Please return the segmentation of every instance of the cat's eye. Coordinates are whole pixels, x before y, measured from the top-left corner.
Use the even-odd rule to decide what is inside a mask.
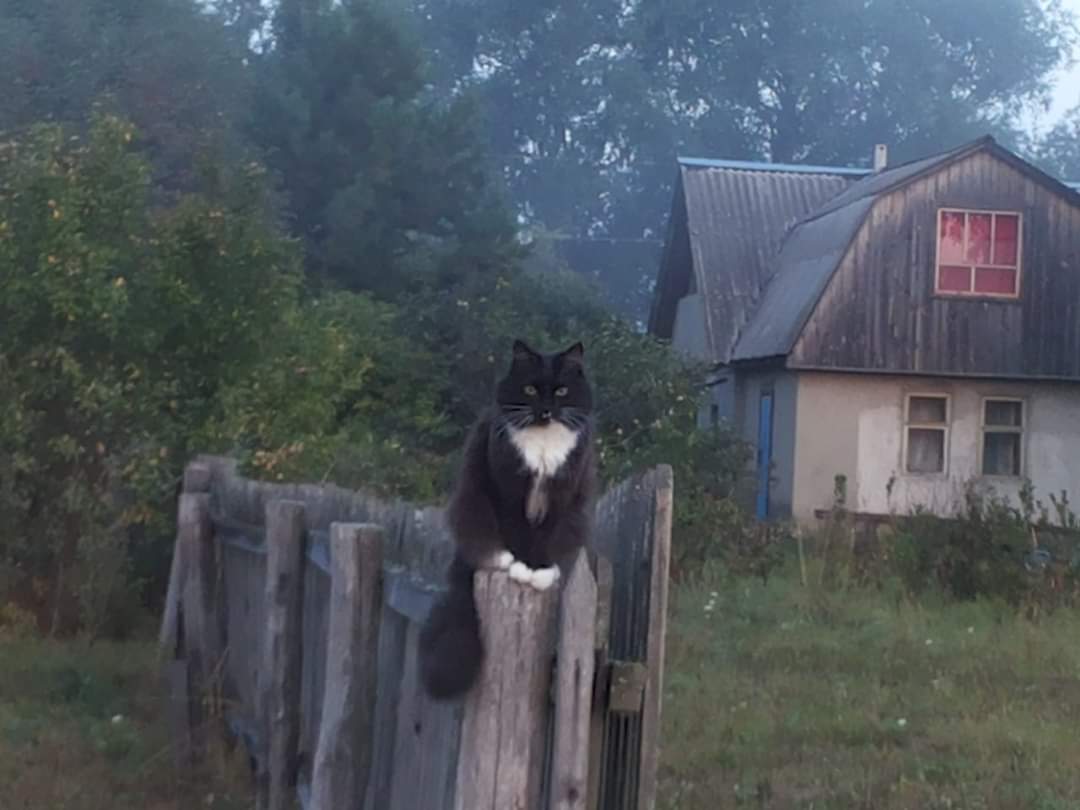
[[[556,397],[563,397],[567,396],[568,392],[568,388],[565,386],[561,386],[556,388],[554,393]]]
[[[536,396],[538,392],[536,387],[532,385],[527,385],[522,389],[526,395],[531,397]]]

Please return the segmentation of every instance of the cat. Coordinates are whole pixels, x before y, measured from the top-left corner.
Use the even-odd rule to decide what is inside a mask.
[[[509,372],[496,386],[494,406],[476,422],[467,441],[463,461],[446,514],[448,527],[457,547],[448,574],[448,590],[431,611],[420,633],[420,676],[428,694],[436,700],[448,700],[467,693],[477,679],[484,657],[478,616],[473,597],[473,575],[477,569],[501,569],[522,585],[545,591],[557,582],[561,571],[587,543],[591,531],[594,505],[596,470],[592,420],[592,392],[584,369],[584,348],[580,342],[557,354],[541,354],[517,339]]]

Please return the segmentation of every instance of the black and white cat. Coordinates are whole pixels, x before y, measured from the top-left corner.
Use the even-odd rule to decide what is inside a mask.
[[[465,449],[462,467],[447,512],[447,522],[456,544],[456,555],[449,571],[449,590],[432,610],[420,634],[420,676],[431,697],[448,700],[469,690],[479,673],[484,653],[473,595],[473,573],[480,568],[504,569],[517,582],[543,591],[558,582],[560,564],[568,563],[586,542],[591,530],[595,489],[595,459],[591,416],[592,395],[583,364],[584,349],[580,343],[558,354],[539,354],[521,341],[515,341],[510,371],[497,385],[495,406],[475,424]]]

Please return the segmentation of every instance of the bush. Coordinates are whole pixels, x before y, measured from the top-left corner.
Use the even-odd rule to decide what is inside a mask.
[[[198,452],[232,454],[248,474],[273,480],[329,481],[423,501],[439,501],[447,490],[466,430],[490,401],[515,336],[552,349],[583,339],[599,405],[595,415],[602,476],[611,482],[658,463],[672,463],[676,477],[675,567],[727,555],[766,577],[772,552],[738,504],[737,494],[750,454],[728,431],[696,429],[705,369],[680,360],[670,348],[609,314],[587,282],[563,271],[537,273],[511,269],[476,274],[443,289],[418,283],[409,299],[393,304],[361,293],[303,290],[299,252],[274,221],[262,169],[252,164],[235,173],[208,167],[203,193],[156,207],[135,131],[120,119],[102,117],[85,141],[48,126],[4,148],[0,162],[0,526],[0,605],[14,599],[37,610],[39,624],[54,630],[80,628],[92,635],[128,633],[138,623],[138,595],[160,593],[172,543],[173,501],[184,463]]]
[[[219,418],[221,382],[238,376],[263,355],[285,313],[296,304],[300,278],[295,250],[276,230],[266,211],[257,168],[248,167],[213,196],[187,197],[168,209],[152,208],[148,166],[135,150],[136,134],[127,122],[104,116],[96,120],[87,140],[71,137],[58,127],[39,127],[23,140],[0,145],[0,523],[6,532],[0,543],[0,568],[19,570],[22,580],[44,577],[53,585],[46,618],[51,626],[80,624],[92,634],[102,630],[116,600],[129,601],[133,580],[127,564],[131,532],[136,526],[163,533],[171,522],[169,505],[183,464],[201,427]]]
[[[728,554],[753,540],[755,529],[738,496],[752,457],[748,445],[726,428],[699,430],[697,420],[705,390],[706,368],[675,355],[670,347],[607,312],[594,288],[578,275],[554,269],[544,272],[522,272],[491,279],[477,278],[451,295],[436,293],[416,298],[408,308],[417,330],[432,347],[445,346],[449,363],[445,403],[452,420],[464,427],[491,401],[492,386],[501,372],[513,338],[523,337],[537,345],[555,350],[582,339],[597,404],[595,415],[601,474],[606,482],[615,482],[652,465],[666,463],[674,466],[676,501],[672,563],[676,572]]]
[[[897,574],[910,594],[917,595],[932,587],[938,587],[951,598],[959,600],[982,598],[1000,599],[1033,615],[1075,602],[1077,594],[1077,572],[1072,571],[1060,580],[1045,576],[1031,565],[1034,534],[1029,496],[1022,497],[1020,509],[1006,499],[970,486],[966,490],[964,509],[957,518],[942,518],[920,511],[898,520],[888,552]]]

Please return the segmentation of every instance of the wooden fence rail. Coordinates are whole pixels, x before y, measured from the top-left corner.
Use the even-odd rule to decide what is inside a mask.
[[[242,479],[228,459],[200,457],[186,471],[161,637],[176,762],[183,769],[202,758],[214,733],[242,743],[252,764],[258,808],[272,810],[301,806],[313,810],[650,810],[655,802],[672,495],[671,470],[663,466],[618,485],[600,502],[594,550],[578,557],[558,590],[535,592],[494,571],[477,573],[475,594],[488,657],[478,685],[461,701],[439,704],[426,697],[416,673],[419,628],[439,591],[452,548],[438,511],[333,487],[278,485]]]

